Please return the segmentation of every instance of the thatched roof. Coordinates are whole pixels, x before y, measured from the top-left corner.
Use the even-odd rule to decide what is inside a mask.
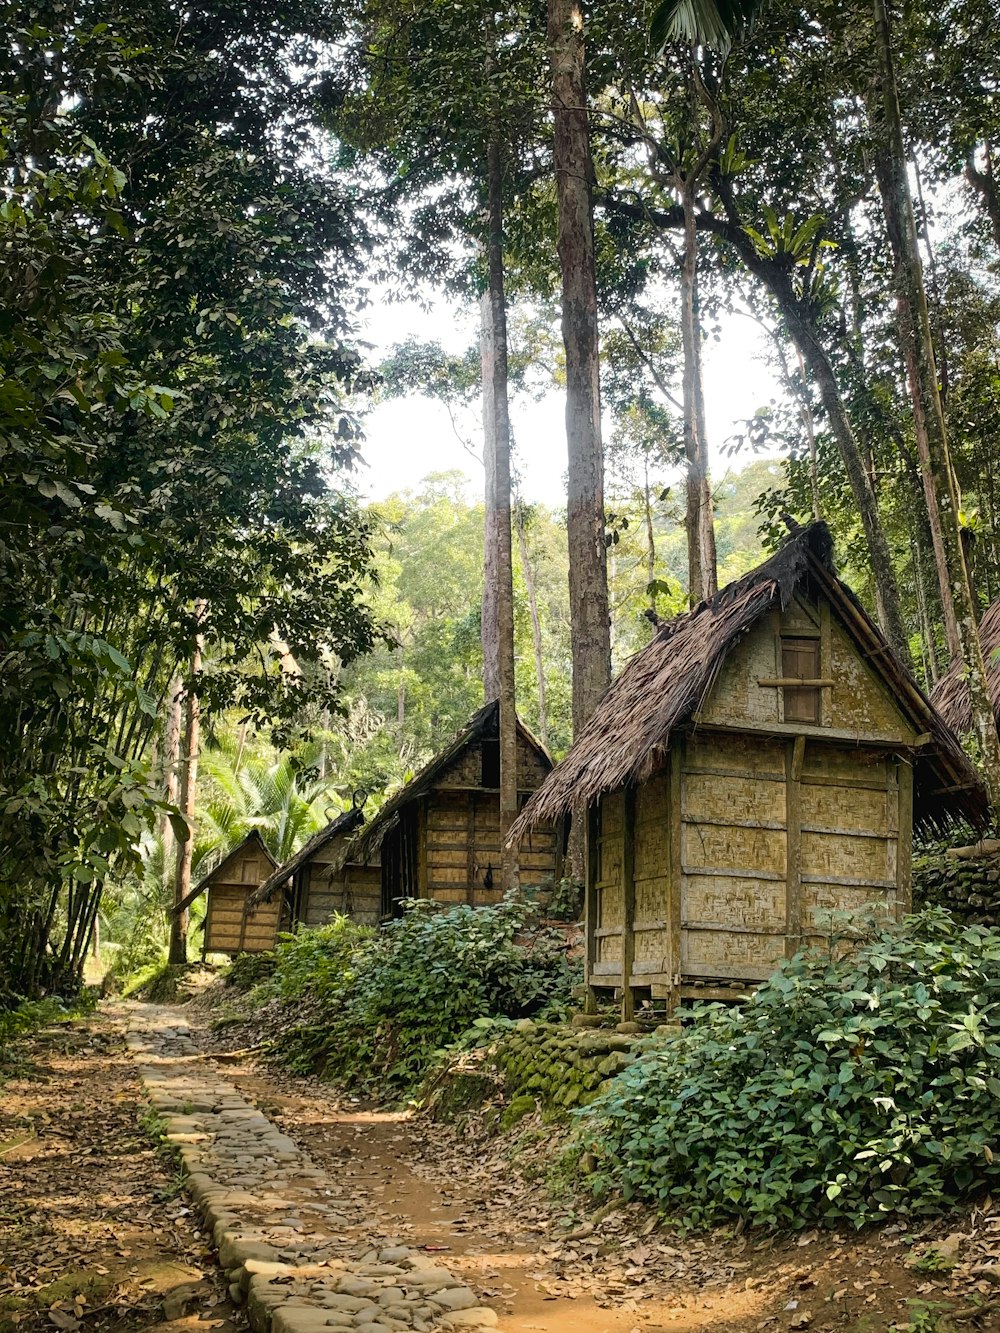
[[[265,844],[258,830],[254,829],[205,875],[199,881],[182,900],[171,909],[171,914],[175,915],[187,909],[211,884],[214,879],[239,855],[252,846],[264,855],[273,867],[277,867],[277,861]]]
[[[495,700],[480,709],[454,739],[392,797],[382,807],[378,814],[348,848],[349,859],[362,862],[370,860],[380,847],[385,836],[398,823],[401,811],[436,785],[437,780],[468,746],[484,739],[496,739],[499,734],[499,703]],[[518,717],[517,729],[520,736],[537,754],[546,768],[551,769],[553,760],[543,745]]]
[[[290,881],[295,872],[315,854],[337,836],[347,837],[364,823],[363,803],[354,805],[312,836],[289,860],[275,870],[248,899],[248,908],[254,908],[267,901]]]
[[[932,689],[930,699],[950,727],[956,732],[964,732],[973,730],[969,692],[961,662],[955,661]],[[1000,650],[1000,598],[989,606],[983,615],[979,627],[979,637],[986,668],[987,686],[994,712],[1000,726],[1000,659],[995,656]]]
[[[516,840],[537,822],[554,820],[630,783],[641,783],[663,767],[675,732],[689,725],[709,693],[728,654],[771,610],[788,607],[797,591],[826,594],[842,624],[919,733],[930,733],[930,742],[914,752],[914,817],[918,825],[942,828],[962,818],[979,827],[986,822],[988,807],[982,783],[956,738],[849,589],[833,572],[831,535],[825,524],[815,523],[793,535],[774,556],[686,614],[660,626],[650,644],[632,658],[609,688],[570,750],[529,801],[510,834]]]

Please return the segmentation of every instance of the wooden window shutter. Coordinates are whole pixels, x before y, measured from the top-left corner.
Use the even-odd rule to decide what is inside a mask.
[[[820,677],[820,640],[815,638],[782,638],[782,676],[786,679],[815,680]],[[802,722],[816,724],[820,719],[820,690],[818,686],[784,686],[784,718],[786,722]]]

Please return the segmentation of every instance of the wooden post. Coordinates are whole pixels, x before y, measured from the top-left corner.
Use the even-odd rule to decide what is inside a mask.
[[[469,792],[467,800],[467,820],[466,824],[467,852],[467,903],[471,906],[475,906],[476,861],[475,848],[475,793]]]
[[[623,1021],[631,1021],[634,1015],[634,994],[632,986],[635,946],[634,926],[635,912],[635,818],[636,794],[634,785],[630,783],[626,788],[624,794],[623,825],[623,856],[622,865],[623,887],[622,954],[622,1015]]]
[[[897,890],[896,919],[900,919],[911,910],[912,840],[913,774],[912,765],[905,758],[900,758],[897,763],[898,783],[897,864],[896,868]]]
[[[670,747],[669,863],[668,915],[670,948],[670,996],[668,1002],[668,1016],[673,1014],[679,1005],[682,974],[682,834],[683,768],[684,754],[682,742],[678,741]]]
[[[800,780],[804,756],[805,736],[798,736],[786,747],[786,876],[785,927],[785,955],[791,958],[801,946],[802,930],[801,871],[801,789]]]
[[[596,997],[592,983],[593,967],[596,960],[596,932],[599,922],[597,895],[597,843],[600,815],[600,805],[593,805],[586,810],[586,831],[584,864],[585,876],[584,917],[586,946],[585,981],[587,992],[585,1008],[587,1013],[595,1013],[597,1009]]]

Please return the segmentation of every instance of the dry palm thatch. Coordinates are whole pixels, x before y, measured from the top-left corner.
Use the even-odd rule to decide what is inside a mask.
[[[515,840],[539,822],[556,820],[575,808],[592,805],[604,794],[646,780],[664,766],[674,733],[690,724],[708,695],[728,654],[771,610],[787,608],[797,590],[827,595],[838,617],[874,670],[880,673],[904,715],[932,739],[914,755],[914,818],[918,826],[943,828],[962,818],[977,826],[985,825],[988,807],[982,783],[952,732],[924,695],[848,587],[835,576],[832,563],[832,541],[826,525],[820,522],[800,530],[771,558],[688,613],[660,626],[651,643],[633,657],[614,681],[568,753],[533,796],[510,832]]]
[[[957,733],[967,732],[973,729],[969,691],[961,662],[955,661],[937,683],[931,693],[930,699],[950,727]],[[995,715],[1000,725],[1000,599],[988,606],[979,625],[979,638],[986,667],[988,691]]]
[[[384,838],[397,823],[403,809],[430,789],[449,766],[470,745],[486,738],[496,739],[499,734],[499,703],[495,700],[483,706],[445,748],[436,755],[392,797],[383,805],[378,814],[347,849],[347,859],[359,862],[369,862],[379,849]],[[538,755],[547,769],[552,768],[552,759],[543,745],[518,717],[517,728],[519,735]]]
[[[289,882],[296,871],[316,853],[338,835],[345,837],[355,831],[365,821],[362,806],[355,804],[316,833],[287,861],[275,870],[248,898],[248,910],[270,900],[275,893]]]

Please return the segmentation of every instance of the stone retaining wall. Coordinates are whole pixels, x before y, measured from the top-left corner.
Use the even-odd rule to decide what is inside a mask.
[[[199,1053],[186,1024],[173,1011],[145,1007],[136,1011],[126,1039],[151,1104],[165,1123],[165,1138],[177,1149],[186,1172],[186,1186],[211,1234],[235,1300],[246,1301],[253,1333],[317,1333],[327,1329],[366,1333],[497,1328],[498,1315],[446,1269],[406,1246],[370,1247],[346,1236],[347,1223],[339,1213],[331,1180],[295,1144],[244,1098]]]
[[[578,1028],[567,1024],[524,1022],[497,1043],[493,1059],[502,1076],[509,1105],[502,1121],[504,1129],[539,1105],[550,1118],[558,1119],[593,1100],[605,1082],[621,1072],[640,1054],[647,1042],[657,1035],[595,1028]]]

